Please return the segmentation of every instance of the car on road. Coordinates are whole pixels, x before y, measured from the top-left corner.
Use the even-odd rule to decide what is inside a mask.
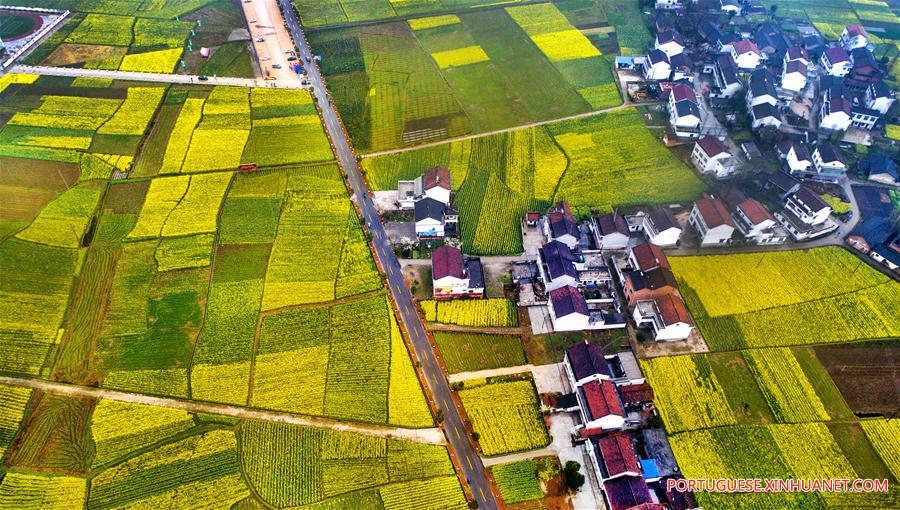
[[[297,57],[292,55],[287,58],[288,61],[294,61],[298,60]]]
[[[207,81],[209,79],[208,77],[204,75],[200,75],[199,77],[198,75],[198,80],[201,81]]]
[[[264,56],[259,60],[264,61],[272,60],[271,59],[271,57],[269,56]]]
[[[308,64],[311,60],[309,56],[306,56],[305,59],[305,60]]]
[[[262,37],[257,37],[256,40],[258,42],[263,42],[266,40]]]
[[[255,23],[258,21],[255,19],[252,19],[248,20],[248,23]]]
[[[275,69],[281,69],[282,67],[283,66],[279,63],[276,63],[271,66]]]

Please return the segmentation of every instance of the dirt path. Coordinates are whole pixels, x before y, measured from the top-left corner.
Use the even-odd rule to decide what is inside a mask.
[[[478,371],[464,372],[449,375],[447,380],[451,383],[462,381],[469,379],[491,377],[532,372],[534,366],[529,364],[516,366],[482,370]]]
[[[512,454],[496,457],[483,457],[482,460],[486,467],[541,457],[550,456],[558,456],[559,453],[557,448],[551,446],[536,450]]]
[[[521,327],[495,327],[473,326],[464,326],[453,324],[446,324],[433,322],[429,322],[427,326],[430,331],[443,331],[454,332],[477,333],[487,334],[510,335],[522,335],[529,333],[529,328]]]
[[[34,389],[49,393],[74,397],[111,400],[150,405],[183,410],[196,413],[208,413],[229,416],[238,418],[330,429],[335,431],[348,432],[435,445],[445,445],[446,441],[442,431],[438,428],[418,429],[410,429],[381,425],[347,422],[327,418],[272,411],[258,410],[223,404],[193,401],[176,398],[151,396],[137,393],[67,384],[27,378],[0,376],[0,384]]]
[[[595,116],[634,107],[634,103],[624,103],[618,106],[605,109],[591,111],[559,118],[540,121],[487,132],[465,135],[412,146],[364,154],[359,156],[363,158],[373,157],[405,152],[430,147],[446,144],[452,142],[484,137],[532,127],[541,126],[571,120]],[[641,105],[651,105],[657,103],[641,103]]]

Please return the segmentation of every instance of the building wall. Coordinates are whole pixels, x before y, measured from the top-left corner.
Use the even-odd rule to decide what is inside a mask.
[[[444,237],[444,231],[443,224],[439,221],[428,218],[417,222],[415,227],[417,236],[422,237]]]
[[[686,323],[681,322],[668,326],[658,331],[655,337],[656,341],[678,341],[687,339],[691,332],[692,326]]]
[[[701,241],[702,246],[727,244],[729,242],[734,231],[734,228],[728,225],[721,225],[707,230]]]
[[[435,187],[425,191],[425,196],[434,199],[443,203],[449,206],[450,200],[450,190],[440,187]]]

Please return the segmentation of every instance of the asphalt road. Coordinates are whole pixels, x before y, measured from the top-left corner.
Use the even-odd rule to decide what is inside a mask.
[[[363,183],[360,170],[355,156],[328,95],[318,68],[305,61],[313,55],[297,18],[288,0],[279,0],[284,10],[284,16],[301,58],[323,114],[325,126],[335,147],[336,154],[347,176],[375,246],[375,253],[386,273],[390,289],[425,375],[427,383],[444,418],[444,426],[449,444],[456,456],[480,509],[499,509],[496,496],[492,492],[481,461],[464,428],[460,414],[453,401],[450,389],[429,342],[422,322],[416,311],[412,296],[404,281],[398,259],[392,251],[372,200]]]

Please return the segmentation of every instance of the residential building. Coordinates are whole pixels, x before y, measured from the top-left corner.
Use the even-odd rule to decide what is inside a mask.
[[[751,71],[756,69],[759,65],[763,55],[752,40],[738,40],[731,44],[731,53],[733,58],[739,69],[746,71]]]
[[[578,244],[580,237],[579,229],[576,221],[567,202],[561,201],[549,212],[544,222],[543,230],[548,240],[557,240],[565,244],[570,248],[575,248]]]
[[[676,10],[683,7],[681,0],[655,0],[655,9],[662,10]]]
[[[670,123],[676,136],[688,138],[695,138],[699,137],[700,125],[702,121],[698,100],[694,91],[690,86],[679,83],[674,86],[669,92],[668,106],[670,119]]]
[[[738,161],[729,151],[726,145],[715,137],[709,136],[702,136],[695,144],[692,152],[691,159],[695,166],[701,171],[705,173],[712,173],[718,178],[725,178],[730,176],[736,172],[738,168]]]
[[[739,16],[742,12],[742,8],[741,3],[737,0],[720,0],[720,10],[727,14]]]
[[[662,250],[657,246],[651,243],[643,243],[632,248],[624,262],[615,264],[623,287],[623,291],[629,307],[634,307],[638,301],[652,299],[661,295],[677,293],[677,283]]]
[[[591,329],[591,315],[586,301],[582,295],[574,286],[562,286],[549,292],[548,306],[554,331],[577,331]]]
[[[670,57],[669,61],[671,68],[671,79],[674,81],[682,81],[693,82],[693,63],[688,54],[684,52]]]
[[[669,269],[670,267],[666,256],[660,247],[651,243],[644,242],[635,246],[628,252],[627,259],[628,265],[632,268],[645,273],[661,268]]]
[[[659,295],[652,300],[641,300],[636,303],[632,316],[638,328],[648,328],[652,333],[655,341],[679,341],[688,339],[693,328],[693,323],[681,298],[674,294]]]
[[[851,110],[851,127],[870,131],[876,127],[881,119],[882,115],[879,111],[859,106],[853,106]]]
[[[626,248],[630,238],[628,225],[624,218],[615,212],[593,218],[593,229],[596,242],[600,250],[620,250]]]
[[[661,247],[677,246],[682,230],[680,226],[672,213],[669,209],[661,207],[644,216],[642,224],[642,229],[649,242]]]
[[[867,34],[864,28],[858,24],[848,24],[843,31],[839,41],[840,44],[843,49],[849,52],[855,49],[862,48],[866,48],[869,42]]]
[[[786,53],[790,45],[790,42],[777,25],[771,22],[766,22],[761,24],[753,35],[753,41],[762,55],[763,59],[772,62],[780,62]]]
[[[655,505],[648,486],[644,478],[640,476],[624,476],[604,481],[602,485],[607,510],[657,510],[661,507]],[[736,0],[722,0],[722,2],[736,2]]]
[[[801,185],[801,181],[795,177],[785,172],[778,171],[769,175],[766,185],[767,188],[774,188],[778,190],[779,196],[782,200],[788,195],[797,191]]]
[[[714,81],[719,90],[719,94],[724,97],[734,97],[743,87],[743,83],[740,78],[737,65],[730,53],[722,53],[717,57],[713,72]]]
[[[578,287],[579,283],[578,274],[575,264],[578,260],[567,245],[559,241],[552,241],[539,248],[539,269],[548,292],[566,286]]]
[[[762,103],[752,107],[751,112],[751,127],[755,130],[767,127],[777,129],[782,125],[781,115],[777,107],[767,103]]]
[[[896,272],[900,266],[900,236],[897,229],[888,218],[877,216],[866,220],[855,228],[847,238],[847,243],[859,251],[870,256],[873,260],[886,266]]]
[[[398,180],[399,202],[401,209],[413,209],[416,202],[426,197],[436,200],[446,205],[450,205],[451,183],[449,170],[445,167],[435,166],[414,180],[410,181]]]
[[[721,199],[713,197],[705,197],[696,201],[689,217],[689,223],[697,233],[701,242],[701,246],[711,246],[729,244],[735,229],[734,223],[725,204]]]
[[[830,220],[831,208],[817,195],[808,188],[801,186],[798,190],[787,195],[786,194],[784,208],[780,211],[775,212],[774,216],[788,232],[795,241],[801,241],[821,236],[831,232],[837,228],[837,224]]]
[[[596,438],[592,438],[591,442],[595,450],[598,465],[600,469],[601,480],[607,480],[624,476],[641,476],[642,472],[640,463],[635,453],[631,438],[627,433],[620,431],[602,435]]]
[[[760,245],[781,245],[787,240],[787,233],[783,230],[763,204],[753,198],[748,198],[736,206],[732,215],[737,228],[747,241]]]
[[[852,103],[847,97],[847,93],[841,80],[833,77],[824,77],[821,81],[821,86],[823,98],[819,113],[819,129],[827,132],[840,131],[845,131],[850,128],[851,124],[852,108]]]
[[[746,98],[748,109],[752,109],[752,107],[763,104],[769,104],[776,107],[778,103],[778,98],[776,90],[774,77],[767,69],[763,68],[752,72],[750,76]]]
[[[810,62],[810,58],[807,51],[804,47],[800,46],[791,46],[785,54],[784,59],[784,65],[788,62],[794,61],[798,61],[807,67]]]
[[[881,80],[876,80],[869,84],[866,90],[865,103],[866,107],[879,112],[884,115],[888,113],[895,99],[895,92]]]
[[[824,142],[817,145],[812,155],[813,165],[817,172],[816,177],[817,179],[835,182],[843,178],[846,173],[847,167],[846,161],[840,149],[828,142]]]
[[[575,392],[578,397],[582,423],[578,428],[582,437],[590,434],[624,429],[626,419],[626,414],[614,383],[608,380],[591,380],[576,388]]]
[[[458,212],[451,207],[439,201],[429,197],[426,197],[415,202],[414,209],[414,213],[415,229],[417,237],[421,239],[433,239],[454,236],[457,234],[458,219]]]
[[[888,185],[897,185],[898,181],[898,171],[896,162],[889,157],[883,154],[870,155],[861,161],[860,160],[859,167],[860,171],[866,175],[870,181]]]
[[[610,380],[613,375],[611,368],[599,345],[585,340],[574,345],[566,350],[564,357],[564,364],[571,388],[577,388],[590,381],[597,381]]]
[[[664,52],[669,57],[682,53],[685,48],[685,43],[681,35],[675,29],[670,29],[657,33],[654,46],[654,47]]]
[[[830,47],[825,49],[820,60],[823,67],[828,75],[839,77],[843,77],[850,73],[851,67],[850,57],[846,51],[839,47]]]
[[[873,54],[868,48],[856,48],[849,53],[851,67],[849,75],[849,79],[863,87],[873,82],[882,79],[883,71]]]
[[[807,65],[798,60],[785,63],[783,70],[781,79],[782,81],[781,85],[783,89],[793,92],[799,92],[805,88],[808,71]]]
[[[805,143],[794,141],[782,141],[776,145],[776,151],[778,155],[785,163],[790,173],[801,173],[809,172],[812,165],[812,158]]]
[[[479,258],[465,256],[459,249],[448,246],[442,246],[432,251],[432,272],[433,296],[437,299],[457,298],[462,296],[475,297],[483,297],[485,285],[483,269]]]
[[[671,75],[671,67],[668,56],[661,50],[657,49],[652,49],[645,58],[644,73],[645,80],[668,80]]]

